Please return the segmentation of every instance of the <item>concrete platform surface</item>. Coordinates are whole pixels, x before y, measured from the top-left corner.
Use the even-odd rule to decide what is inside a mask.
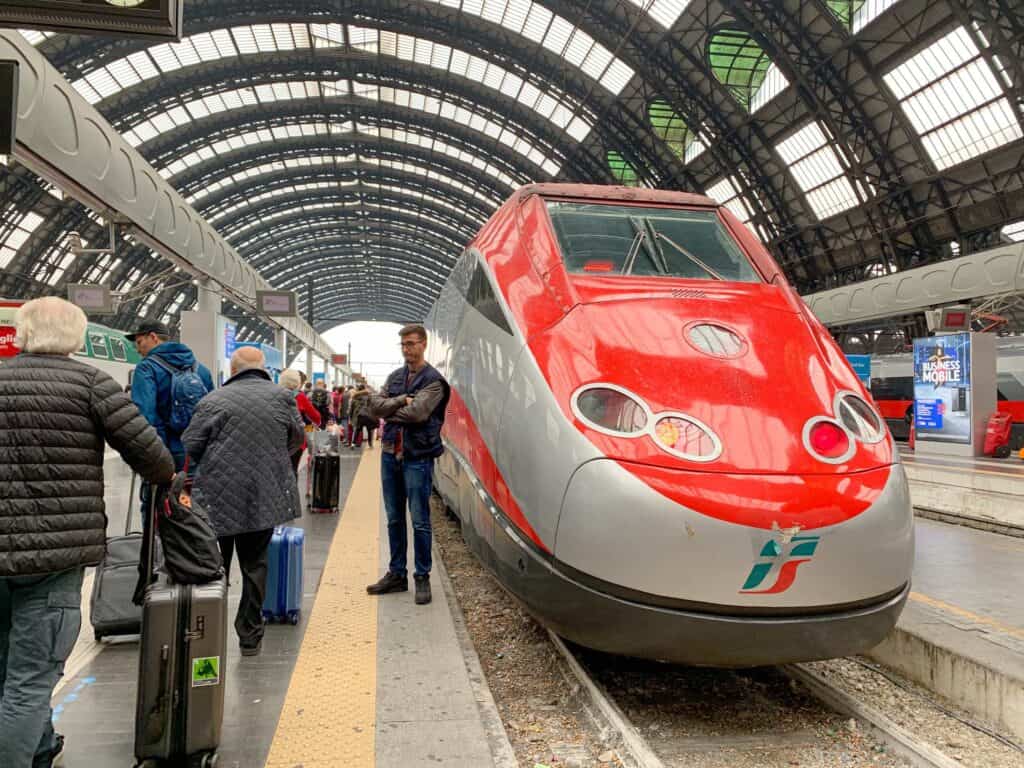
[[[1024,601],[1020,600],[1024,583],[1024,539],[921,519],[916,522],[916,557],[913,590],[895,631],[868,655],[891,667],[1020,738],[1024,738]]]
[[[1024,536],[1024,462],[1015,456],[1006,459],[966,458],[918,454],[904,446],[900,450],[910,487],[912,501],[919,514],[1013,535]]]

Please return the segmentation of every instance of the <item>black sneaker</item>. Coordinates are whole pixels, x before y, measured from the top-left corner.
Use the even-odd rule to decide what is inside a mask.
[[[408,591],[408,585],[407,577],[388,571],[379,581],[366,587],[367,594],[375,595]]]
[[[54,734],[55,745],[48,753],[38,754],[33,758],[32,768],[52,768],[59,755],[62,754],[65,738],[62,734]]]
[[[424,605],[430,603],[432,599],[429,575],[423,576],[414,576],[415,586],[415,603],[418,605]]]

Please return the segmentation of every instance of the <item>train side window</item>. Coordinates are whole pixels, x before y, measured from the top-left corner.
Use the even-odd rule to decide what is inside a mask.
[[[1024,381],[1012,373],[999,373],[997,376],[997,393],[999,401],[1024,401]]]
[[[488,280],[481,265],[477,264],[476,268],[471,278],[467,293],[467,301],[487,319],[508,334],[512,334],[511,328]]]
[[[109,339],[111,352],[114,360],[123,362],[127,361],[127,350],[124,343],[121,339],[110,337]]]
[[[108,359],[109,355],[106,338],[102,333],[90,333],[88,334],[93,357],[99,358]]]

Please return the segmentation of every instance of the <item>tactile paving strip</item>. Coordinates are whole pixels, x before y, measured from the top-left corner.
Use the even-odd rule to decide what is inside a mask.
[[[377,601],[366,593],[365,587],[378,579],[380,493],[379,450],[366,453],[360,463],[326,562],[305,636],[290,683],[265,768],[373,768],[375,760],[375,741],[377,634]]]

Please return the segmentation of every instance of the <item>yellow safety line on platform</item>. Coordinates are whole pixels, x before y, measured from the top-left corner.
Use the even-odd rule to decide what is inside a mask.
[[[335,532],[265,768],[372,768],[375,763],[375,732],[377,672],[377,601],[365,593],[365,587],[378,578],[380,507],[379,449],[369,451],[360,462],[340,520]]]
[[[1024,638],[1024,630],[1004,624],[996,620],[981,616],[959,607],[917,592],[911,592],[909,596],[911,599],[976,623],[988,626],[1002,633]]]

